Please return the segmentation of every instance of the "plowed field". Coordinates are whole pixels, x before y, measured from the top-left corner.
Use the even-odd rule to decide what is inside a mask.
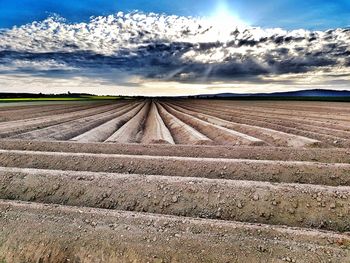
[[[4,106],[0,108],[0,262],[226,262],[350,262],[350,107],[348,103],[260,101],[179,100],[129,100],[57,104]]]

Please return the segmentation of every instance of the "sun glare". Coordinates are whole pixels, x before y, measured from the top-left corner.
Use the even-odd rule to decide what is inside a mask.
[[[209,18],[213,24],[219,27],[223,30],[234,27],[244,27],[248,25],[248,23],[247,22],[242,20],[239,16],[230,6],[227,2],[226,0],[221,0],[223,1],[219,1],[214,11],[210,16]]]

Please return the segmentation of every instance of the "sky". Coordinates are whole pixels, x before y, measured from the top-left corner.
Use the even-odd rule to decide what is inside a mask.
[[[6,0],[0,0],[0,28],[4,28],[22,25],[37,20],[43,20],[50,14],[55,13],[60,15],[71,22],[79,22],[83,21],[87,22],[91,16],[109,15],[121,11],[128,13],[137,10],[144,12],[164,13],[169,15],[188,16],[210,16],[215,9],[224,2],[229,11],[252,25],[266,27],[281,27],[287,29],[297,29],[301,28],[313,30],[323,30],[331,28],[344,27],[350,26],[350,0],[334,0],[330,1],[322,0],[310,0],[306,1],[294,0],[269,0],[265,1],[257,0],[229,0],[225,1],[217,0],[179,0],[175,1],[163,0],[86,0],[82,1],[62,0],[58,1],[46,0],[22,0],[18,1]]]
[[[146,0],[88,0],[80,1],[24,0],[18,1],[0,0],[0,92],[42,92],[46,93],[77,92],[118,95],[179,95],[229,92],[240,93],[256,93],[319,88],[332,89],[350,89],[350,0],[321,1],[317,0],[300,1],[292,0],[201,0],[154,1]]]

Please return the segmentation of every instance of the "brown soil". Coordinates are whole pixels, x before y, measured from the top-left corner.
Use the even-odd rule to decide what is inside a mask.
[[[350,187],[333,187],[309,185],[285,184],[274,184],[263,182],[255,182],[231,180],[215,180],[200,178],[167,177],[163,176],[81,172],[10,168],[0,168],[0,199],[18,199],[27,201],[68,205],[72,206],[91,207],[183,216],[188,217],[197,217],[268,224],[320,228],[342,232],[350,230],[350,221],[348,217],[350,210],[349,202],[350,196]]]
[[[198,177],[214,179],[244,180],[295,183],[328,185],[333,186],[350,186],[350,164],[346,164],[286,161],[254,160],[210,158],[174,157],[153,156],[101,154],[75,153],[49,152],[20,151],[16,150],[0,150],[0,163],[6,167],[34,168],[41,169],[101,172],[130,173],[187,177]]]
[[[190,219],[179,217],[140,213],[124,212],[86,208],[79,208],[56,205],[43,205],[31,203],[0,201],[0,245],[0,256],[7,262],[118,262],[267,262],[348,262],[350,258],[349,246],[350,242],[349,236],[312,230],[240,223],[236,222],[225,222],[212,220]]]
[[[156,104],[152,101],[150,110],[145,126],[144,134],[143,136],[142,143],[147,144],[175,144],[174,140],[169,130],[166,126],[163,120],[160,115],[156,105]]]
[[[102,124],[79,135],[71,139],[71,141],[86,142],[103,142],[107,140],[118,130],[138,112],[143,106],[143,104],[137,104],[135,105],[131,104],[126,106],[119,109],[115,118]]]
[[[0,109],[0,208],[0,262],[165,262],[350,262],[350,141],[350,111],[347,103],[178,100],[135,100],[97,103],[75,103],[4,107]]]
[[[345,126],[333,121],[329,119],[322,121],[318,121],[309,116],[309,113],[305,113],[296,115],[300,117],[290,116],[281,116],[278,110],[266,113],[259,113],[265,109],[261,108],[246,109],[244,108],[235,108],[225,109],[225,104],[217,105],[198,105],[194,102],[189,105],[191,105],[190,109],[194,109],[200,112],[204,112],[230,121],[239,123],[246,124],[268,128],[279,131],[311,138],[322,141],[324,146],[330,145],[349,147],[349,142],[347,139],[349,135],[349,124],[347,121]],[[188,108],[188,105],[183,103],[182,107]]]
[[[264,160],[299,161],[307,161],[329,163],[350,163],[350,149],[334,148],[327,149],[323,148],[296,148],[274,147],[257,147],[241,146],[237,147],[221,146],[171,145],[156,145],[134,144],[126,144],[122,146],[111,143],[106,144],[94,143],[86,143],[82,144],[73,142],[57,141],[48,142],[44,141],[16,140],[0,140],[0,141],[0,149],[9,150],[18,150],[41,151],[52,152],[93,153],[132,155],[169,156],[208,158],[243,159]]]

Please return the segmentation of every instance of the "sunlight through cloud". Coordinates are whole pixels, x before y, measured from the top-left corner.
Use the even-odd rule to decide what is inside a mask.
[[[209,16],[209,20],[215,25],[223,29],[227,29],[228,30],[233,28],[231,27],[246,27],[250,24],[248,22],[243,20],[233,9],[227,2],[226,0],[220,0],[212,13]]]
[[[242,91],[252,88],[257,91],[266,90],[266,82],[272,87],[290,86],[297,89],[297,84],[313,86],[334,84],[334,74],[339,69],[335,88],[343,87],[350,80],[350,64],[349,53],[350,29],[338,29],[323,31],[294,30],[289,31],[278,28],[265,28],[253,27],[242,21],[225,1],[220,1],[211,14],[201,18],[140,12],[118,13],[114,15],[94,17],[89,22],[70,23],[56,16],[0,32],[0,86],[14,88],[12,82],[22,86],[31,84],[35,89],[40,86],[38,82],[50,79],[55,81],[59,87],[68,85],[69,81],[59,82],[60,78],[81,84],[91,79],[101,84],[95,84],[96,89],[106,90],[102,86],[115,87],[116,93],[146,90],[141,94],[157,92],[146,83],[156,84],[167,89],[167,83],[176,83],[176,90],[187,94],[200,91],[199,86],[208,88],[215,94],[215,90],[226,89],[228,83]],[[9,80],[10,76],[18,76],[17,81]],[[297,79],[310,80],[304,84]],[[238,84],[245,84],[245,89]]]

